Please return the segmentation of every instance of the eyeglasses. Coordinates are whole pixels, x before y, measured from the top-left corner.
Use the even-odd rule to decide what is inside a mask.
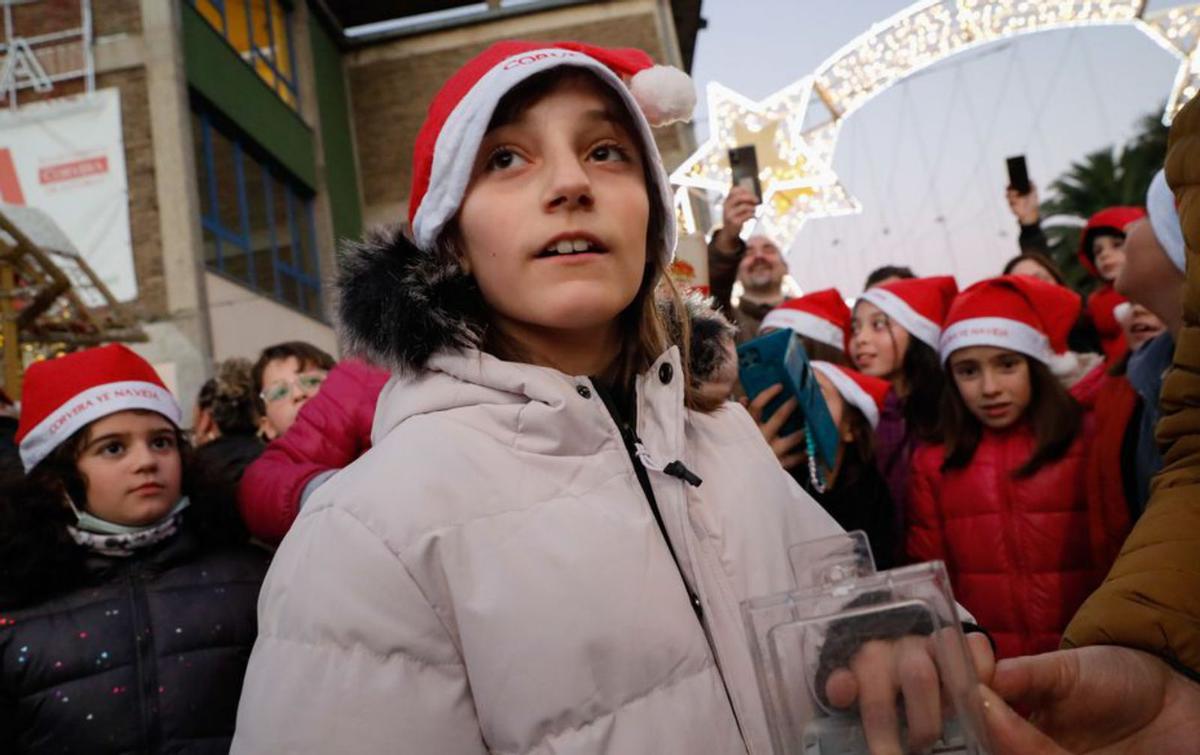
[[[287,399],[292,395],[293,389],[298,388],[303,395],[310,396],[316,392],[326,379],[326,372],[311,372],[301,374],[290,380],[280,380],[266,387],[259,395],[264,402],[273,403]]]

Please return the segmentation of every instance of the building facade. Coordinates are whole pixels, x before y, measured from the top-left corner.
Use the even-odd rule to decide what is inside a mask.
[[[699,3],[671,3],[667,0],[533,1],[510,7],[493,0],[475,14],[448,18],[435,12],[463,3],[418,2],[398,14],[392,3],[291,0],[12,0],[6,5],[9,58],[15,38],[53,41],[60,30],[88,24],[82,43],[90,55],[90,74],[58,81],[46,92],[31,86],[16,92],[17,105],[109,88],[119,93],[130,237],[137,292],[133,305],[151,339],[134,347],[158,366],[188,405],[216,361],[232,356],[254,357],[264,346],[284,340],[307,340],[336,355],[330,285],[339,239],[358,237],[366,226],[402,222],[406,216],[412,145],[430,99],[451,71],[492,42],[503,38],[576,39],[605,45],[641,47],[660,61],[687,68],[699,18]],[[657,134],[664,157],[672,168],[694,148],[690,128],[676,125]],[[675,23],[681,12],[690,25],[681,39]],[[355,33],[360,22],[385,24]]]

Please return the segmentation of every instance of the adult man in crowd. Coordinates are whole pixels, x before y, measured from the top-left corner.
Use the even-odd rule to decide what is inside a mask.
[[[752,192],[744,187],[734,186],[723,204],[723,224],[713,235],[708,246],[710,290],[719,308],[738,328],[738,344],[754,338],[765,315],[785,300],[782,284],[788,268],[778,244],[764,235],[755,235],[743,242],[740,236],[745,223],[754,216],[757,203]],[[744,290],[736,307],[731,302],[734,280],[741,281]]]

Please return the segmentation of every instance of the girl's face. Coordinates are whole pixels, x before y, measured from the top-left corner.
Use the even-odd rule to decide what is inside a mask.
[[[832,382],[824,373],[814,370],[814,374],[834,425],[837,429],[842,442],[853,442],[853,435],[848,425],[845,421],[845,400]]]
[[[1054,277],[1051,272],[1036,261],[1032,259],[1023,259],[1012,267],[1010,274],[1035,278],[1050,284],[1058,285],[1058,281]]]
[[[167,419],[155,412],[130,410],[116,413],[95,421],[88,429],[88,439],[77,462],[77,468],[85,481],[87,502],[76,502],[95,516],[113,523],[134,526],[150,524],[164,517],[181,497],[182,467],[176,428]]]
[[[1101,278],[1107,281],[1114,281],[1125,264],[1125,253],[1124,249],[1125,235],[1102,234],[1095,237],[1092,243],[1093,259]]]
[[[467,271],[474,276],[500,330],[519,341],[548,334],[586,336],[617,329],[617,316],[634,300],[642,282],[647,260],[647,232],[650,208],[641,152],[636,137],[619,124],[598,82],[576,77],[566,79],[509,124],[494,128],[484,137],[459,217]]]
[[[868,301],[859,301],[855,307],[851,326],[850,357],[855,367],[864,374],[893,381],[899,374],[910,337],[906,330],[892,321],[885,313]]]
[[[1165,324],[1155,315],[1142,305],[1133,303],[1128,318],[1120,323],[1126,337],[1130,350],[1135,350],[1167,330]]]
[[[986,427],[998,430],[1012,426],[1022,418],[1032,399],[1032,388],[1028,361],[1026,357],[1016,352],[991,346],[973,346],[957,350],[950,355],[949,369],[960,396],[970,412]]]

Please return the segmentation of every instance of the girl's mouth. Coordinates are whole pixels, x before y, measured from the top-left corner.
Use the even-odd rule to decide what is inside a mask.
[[[537,258],[552,258],[585,254],[602,254],[608,250],[595,238],[586,234],[565,234],[551,240],[542,251],[537,254]]]
[[[1000,418],[1004,416],[1009,412],[1010,404],[1004,403],[1006,404],[1001,404],[986,406],[982,407],[985,415],[991,418]]]
[[[165,487],[162,483],[150,482],[134,488],[131,492],[145,495],[154,494],[162,491]]]

